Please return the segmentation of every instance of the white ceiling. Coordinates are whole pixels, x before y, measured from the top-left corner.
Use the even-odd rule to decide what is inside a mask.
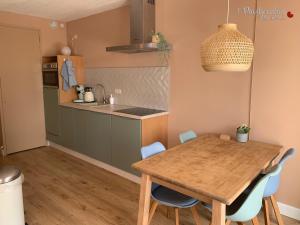
[[[66,22],[84,17],[98,13],[116,8],[126,5],[128,2],[128,0],[0,0],[0,11],[5,11],[34,16],[56,20],[58,20]]]

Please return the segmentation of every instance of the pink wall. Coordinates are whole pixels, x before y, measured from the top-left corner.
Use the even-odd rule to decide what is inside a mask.
[[[192,0],[188,5],[183,1],[157,0],[157,25],[158,31],[162,31],[173,45],[174,49],[170,56],[171,77],[170,122],[169,129],[170,145],[178,144],[178,133],[188,129],[193,129],[199,133],[208,132],[221,132],[233,134],[236,126],[243,122],[248,122],[249,102],[250,72],[242,73],[205,73],[201,67],[200,60],[200,42],[217,30],[217,25],[225,21],[226,13],[226,3],[221,4],[216,0],[211,1],[208,5],[200,1]],[[117,67],[162,65],[162,56],[158,53],[133,54],[107,53],[104,47],[129,43],[129,7],[124,7],[119,9],[106,12],[68,23],[68,39],[77,34],[76,52],[85,57],[87,67]],[[240,29],[252,38],[254,27],[254,17],[243,17],[239,19]],[[235,0],[232,4],[236,8],[240,5],[239,1]],[[236,10],[233,14],[233,20],[237,17]],[[220,7],[212,7],[217,4]]]
[[[277,21],[266,21],[258,20],[256,31],[256,50],[254,63],[253,82],[251,116],[252,138],[259,140],[281,144],[286,148],[295,147],[300,151],[300,66],[299,68],[300,47],[299,43],[300,37],[300,32],[299,28],[300,20],[299,16],[295,16],[294,18]],[[300,208],[300,181],[299,177],[300,167],[299,163],[300,159],[299,151],[295,158],[287,163],[283,173],[279,195],[280,201]],[[281,8],[291,10],[294,12],[300,12],[300,3],[292,0],[279,1],[269,0],[259,1],[258,6],[262,8]]]
[[[23,15],[12,13],[4,12],[0,11],[0,25],[6,25],[20,27],[35,29],[40,30],[41,44],[41,52],[43,56],[56,55],[60,51],[61,47],[66,44],[66,28],[63,29],[59,28],[56,30],[52,30],[49,26],[50,20],[41,18]]]
[[[300,148],[299,137],[299,120],[300,108],[296,101],[298,99],[300,78],[296,60],[299,50],[298,40],[300,35],[296,27],[296,19],[293,23],[289,21],[275,22],[257,22],[257,39],[253,78],[254,76],[252,96],[250,95],[251,71],[243,73],[205,73],[201,67],[200,56],[200,43],[213,32],[217,31],[217,25],[225,22],[226,14],[226,1],[222,2],[216,0],[206,1],[192,0],[188,1],[157,0],[157,30],[163,32],[174,48],[170,56],[171,78],[170,120],[169,127],[169,142],[170,146],[178,144],[178,133],[188,129],[192,129],[199,133],[211,132],[226,133],[234,135],[235,129],[240,123],[249,121],[249,115],[251,111],[252,138],[271,142],[282,143],[285,147],[294,146]],[[117,9],[68,23],[68,40],[75,34],[79,36],[76,48],[77,52],[85,57],[87,67],[116,67],[161,65],[161,56],[156,53],[130,55],[104,52],[106,46],[129,43],[129,22],[128,7]],[[284,172],[283,183],[279,193],[279,200],[290,205],[300,208],[299,187],[299,180],[296,171],[300,171],[300,168],[293,159]],[[231,22],[237,22],[241,31],[250,37],[254,38],[255,20],[254,16],[238,15],[238,7],[255,7],[255,1],[247,1],[231,0]],[[299,8],[300,4],[290,1],[281,1],[282,7]],[[271,3],[280,1],[264,0],[261,7],[272,7]],[[252,98],[252,106],[250,111],[250,97]],[[288,33],[293,33],[293,37]]]

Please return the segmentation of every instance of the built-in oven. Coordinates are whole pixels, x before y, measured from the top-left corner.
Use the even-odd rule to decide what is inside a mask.
[[[57,62],[53,62],[51,63],[45,63],[42,65],[43,83],[44,86],[57,87],[57,88],[59,87],[58,72],[58,66]]]

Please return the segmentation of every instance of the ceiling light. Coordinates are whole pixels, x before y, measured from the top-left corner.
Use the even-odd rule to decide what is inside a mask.
[[[208,72],[215,71],[231,71],[235,72],[246,71],[250,68],[253,60],[254,46],[252,40],[245,35],[238,31],[237,24],[228,23],[229,19],[229,13],[230,5],[228,0],[227,23],[219,26],[218,31],[205,40],[201,45],[201,54],[202,66],[204,70]]]

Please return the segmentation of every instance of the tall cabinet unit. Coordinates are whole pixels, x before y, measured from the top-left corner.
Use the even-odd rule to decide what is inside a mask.
[[[67,134],[65,130],[68,127],[62,128],[63,123],[67,123],[70,118],[62,118],[67,113],[62,113],[59,107],[60,103],[70,102],[78,97],[74,87],[65,92],[63,89],[63,80],[61,74],[62,68],[64,61],[68,59],[72,61],[74,70],[78,84],[84,84],[85,80],[84,71],[84,62],[83,57],[79,56],[68,56],[58,55],[54,56],[43,57],[42,62],[45,63],[58,63],[58,75],[59,87],[54,87],[44,86],[43,90],[44,102],[45,117],[46,131],[47,140],[57,143],[68,142],[65,138]],[[65,145],[71,146],[69,142]]]
[[[43,101],[43,91],[41,67],[40,45],[39,36],[39,31],[35,30],[4,26],[0,26],[0,48],[2,53],[0,59],[1,95],[2,93],[1,104],[1,112],[4,140],[6,153],[12,153],[34,148],[45,145],[45,127]]]
[[[43,94],[44,98],[45,120],[46,129],[47,139],[55,142],[59,142],[59,137],[61,133],[60,128],[61,119],[60,114],[58,102],[58,88],[54,87],[44,87],[43,89],[44,93]]]

